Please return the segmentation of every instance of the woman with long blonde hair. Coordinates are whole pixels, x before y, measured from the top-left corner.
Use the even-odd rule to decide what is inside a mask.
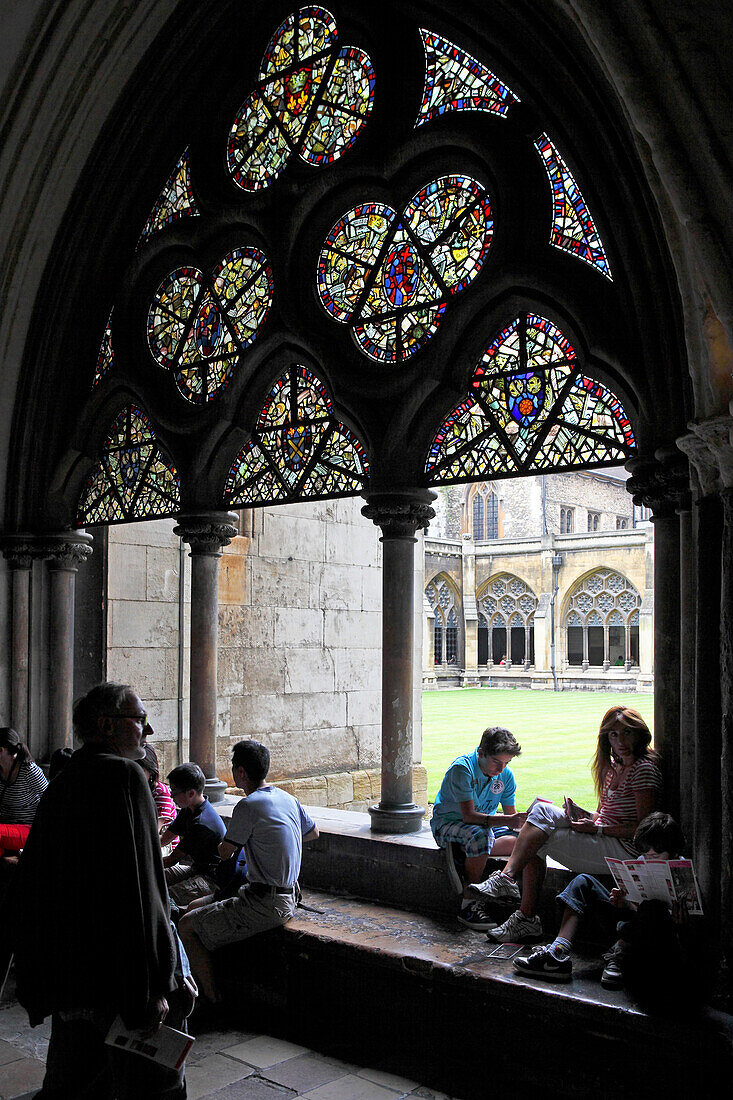
[[[538,801],[530,810],[504,870],[495,872],[474,889],[486,899],[520,899],[519,879],[522,883],[520,907],[501,925],[487,933],[489,939],[500,942],[535,942],[543,937],[542,925],[536,909],[548,855],[572,871],[591,874],[608,874],[607,858],[628,859],[637,856],[632,840],[640,822],[660,806],[662,791],[662,780],[657,753],[651,747],[651,733],[641,715],[634,708],[616,705],[607,711],[601,722],[596,750],[591,767],[598,797],[597,811],[584,811],[568,798],[565,807]]]

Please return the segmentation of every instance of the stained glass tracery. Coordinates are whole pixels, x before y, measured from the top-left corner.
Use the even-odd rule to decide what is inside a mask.
[[[382,203],[364,203],[347,212],[331,229],[318,257],[317,288],[322,305],[333,319],[349,325],[359,350],[377,362],[396,363],[411,357],[435,334],[450,297],[464,291],[481,270],[492,240],[493,222],[490,200],[485,188],[470,177],[454,175],[438,178],[421,189],[408,203],[399,217],[394,209]]]
[[[467,110],[488,112],[505,118],[511,105],[520,101],[518,97],[484,65],[455,44],[426,29],[421,28],[426,64],[425,82],[422,101],[416,123],[417,127],[446,112]]]
[[[363,447],[354,434],[338,421],[328,391],[321,381],[303,365],[293,364],[273,384],[261,411],[250,441],[239,453],[230,468],[225,487],[224,504],[237,506],[352,495],[362,492],[368,479],[369,465]]]
[[[107,323],[100,347],[98,355],[93,383],[93,387],[99,384],[102,378],[105,377],[114,366],[114,355],[112,341],[111,323],[112,321],[112,312],[111,310]]]
[[[570,170],[547,134],[542,134],[534,144],[543,162],[552,188],[553,198],[553,219],[550,242],[553,246],[577,256],[598,270],[612,282],[612,275],[604,247],[594,221],[581,192]]]
[[[141,244],[167,225],[187,216],[198,216],[199,212],[191,183],[189,153],[187,148],[179,160],[161,192],[143,228],[138,244]]]
[[[208,276],[195,267],[183,266],[170,273],[159,286],[148,313],[148,344],[154,359],[162,368],[172,370],[177,387],[185,399],[196,405],[210,401],[230,382],[242,353],[255,339],[269,312],[273,295],[273,280],[270,266],[264,254],[255,247],[240,247],[227,254]]]
[[[291,156],[296,153],[304,162],[320,165],[336,160],[353,144],[371,112],[374,95],[375,73],[368,54],[354,46],[339,47],[336,23],[331,13],[320,6],[302,7],[286,19],[276,31],[265,52],[260,70],[258,86],[245,101],[232,124],[227,145],[227,162],[230,174],[237,185],[245,191],[254,191],[268,186],[284,169]]]
[[[104,442],[101,461],[88,478],[80,497],[76,521],[78,526],[162,517],[175,514],[180,509],[180,487],[178,474],[173,464],[158,443],[154,430],[147,416],[138,406],[131,404],[116,417]]]
[[[515,318],[490,344],[475,370],[469,395],[447,417],[433,441],[426,465],[429,482],[438,484],[510,475],[626,462],[635,447],[634,435],[626,412],[617,397],[604,385],[584,375],[577,364],[575,350],[560,330],[545,318],[529,314]]]

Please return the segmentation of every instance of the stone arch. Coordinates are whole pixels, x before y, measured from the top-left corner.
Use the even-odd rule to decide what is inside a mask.
[[[479,616],[479,664],[485,652],[487,665],[502,665],[509,668],[515,663],[528,668],[534,663],[534,616],[539,601],[531,586],[513,573],[501,572],[489,577],[481,586],[477,593],[477,605]],[[488,633],[485,640],[480,637],[484,629]]]
[[[641,595],[631,581],[618,571],[608,567],[599,567],[586,573],[576,580],[563,599],[560,625],[564,635],[566,664],[583,668],[621,666],[628,669],[639,664],[639,612],[642,602]]]
[[[444,572],[440,572],[429,581],[425,588],[425,597],[434,615],[434,631],[433,635],[434,661],[436,667],[445,667],[462,664],[463,628],[462,602],[457,588],[451,578]]]

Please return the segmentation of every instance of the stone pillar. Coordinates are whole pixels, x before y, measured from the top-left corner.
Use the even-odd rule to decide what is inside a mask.
[[[191,570],[190,706],[190,732],[189,759],[199,764],[206,777],[206,792],[212,803],[222,799],[226,784],[217,778],[217,657],[218,635],[218,583],[219,561],[224,546],[228,545],[237,533],[237,516],[228,512],[213,512],[181,516],[174,532],[190,545]]]
[[[412,786],[413,752],[413,712],[414,550],[417,530],[426,526],[435,515],[430,503],[436,495],[428,489],[370,495],[362,513],[382,529],[383,558],[382,649],[382,739],[381,796],[379,805],[370,807],[372,831],[395,834],[420,831],[424,810],[414,804]]]
[[[74,611],[75,578],[78,567],[92,552],[92,536],[83,531],[69,531],[39,541],[34,552],[36,556],[48,558],[49,584],[49,656],[48,707],[49,755],[59,748],[71,746],[73,737],[72,712],[74,693]]]
[[[721,814],[722,851],[721,856],[721,942],[727,955],[725,971],[727,975],[728,993],[732,992],[733,980],[731,951],[733,953],[733,483],[722,492],[723,510],[722,579],[721,594],[721,702],[722,724],[721,779],[722,807]]]
[[[680,558],[679,521],[676,510],[681,495],[689,485],[686,459],[675,448],[674,452],[658,452],[655,460],[635,459],[626,464],[633,474],[627,483],[635,504],[651,507],[653,513],[654,543],[654,743],[662,758],[662,766],[665,777],[665,801],[672,815],[679,816],[680,756]]]
[[[686,834],[691,837],[694,808],[693,767],[695,756],[695,586],[696,567],[694,549],[691,493],[682,495],[678,509],[680,529],[680,780],[680,822]]]
[[[434,633],[435,613],[426,598],[423,594],[423,614],[422,618],[423,626],[423,682],[426,687],[434,687],[436,682],[434,652]]]
[[[30,637],[29,623],[30,605],[30,575],[32,560],[31,539],[20,536],[12,536],[3,540],[3,554],[7,560],[11,581],[11,648],[10,652],[11,680],[11,724],[25,742],[28,738],[29,645]]]
[[[464,673],[461,686],[466,687],[479,686],[478,669],[478,615],[476,597],[475,544],[472,536],[464,534],[461,548],[463,613],[464,621]]]

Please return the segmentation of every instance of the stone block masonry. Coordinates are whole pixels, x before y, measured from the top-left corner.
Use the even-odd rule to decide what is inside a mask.
[[[348,772],[341,772],[276,781],[272,784],[295,796],[302,804],[358,812],[367,812],[369,806],[379,801],[381,794],[381,774],[377,768]],[[421,763],[413,767],[413,800],[428,813],[427,788],[427,771]],[[231,786],[226,793],[244,797],[244,791]]]

